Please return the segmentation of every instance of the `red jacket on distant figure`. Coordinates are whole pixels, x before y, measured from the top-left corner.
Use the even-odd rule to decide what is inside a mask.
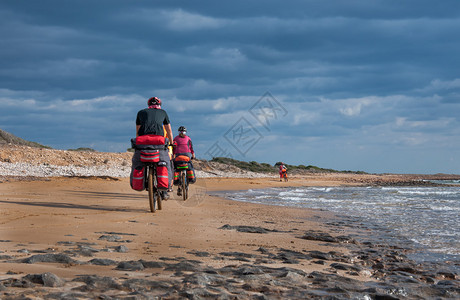
[[[283,170],[285,170],[286,173],[287,169],[282,163],[279,168],[279,170],[280,178],[283,174]]]

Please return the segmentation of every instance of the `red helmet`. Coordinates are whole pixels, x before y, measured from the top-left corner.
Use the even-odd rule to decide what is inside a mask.
[[[161,100],[157,97],[150,97],[152,98],[148,99],[148,106],[157,105],[161,105]]]

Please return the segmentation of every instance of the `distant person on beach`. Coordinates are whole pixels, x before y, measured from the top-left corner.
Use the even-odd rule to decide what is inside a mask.
[[[287,168],[282,161],[279,167],[280,182],[281,181],[282,181],[284,174],[285,173],[287,173]]]
[[[165,110],[161,109],[162,100],[157,97],[153,97],[147,100],[148,107],[139,111],[136,118],[136,138],[145,135],[151,135],[166,136],[169,140],[170,144],[173,138],[169,117]],[[140,159],[140,151],[135,151],[132,160],[131,181],[132,181],[134,169],[143,167],[143,164]],[[172,173],[170,159],[168,154],[168,159],[167,163],[168,169],[168,176],[172,177]],[[162,198],[165,200],[169,199],[168,191],[162,191]]]

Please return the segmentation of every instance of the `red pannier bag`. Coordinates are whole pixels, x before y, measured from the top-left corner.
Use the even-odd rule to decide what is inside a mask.
[[[179,181],[180,172],[176,171],[174,173],[174,179],[173,184],[175,185],[179,185],[179,183],[180,179]]]
[[[187,156],[183,155],[181,155],[177,156],[174,160],[176,161],[180,161],[189,162],[190,160],[191,159]]]
[[[140,158],[141,162],[149,162],[151,163],[160,161],[160,151],[158,150],[141,150],[140,153]]]
[[[139,168],[137,168],[133,170],[133,175],[131,185],[132,189],[136,190],[137,191],[142,191],[145,189],[144,174],[145,168],[143,167]]]
[[[195,171],[193,170],[187,170],[187,179],[189,183],[195,183],[196,181]]]
[[[142,135],[137,137],[136,138],[136,145],[165,145],[165,138],[164,136],[156,135]]]
[[[188,156],[180,155],[174,159],[174,163],[175,169],[179,170],[184,169],[189,169],[189,163],[190,159]]]
[[[166,162],[159,162],[156,168],[157,172],[157,188],[161,190],[168,190],[169,186],[169,178],[167,164]]]

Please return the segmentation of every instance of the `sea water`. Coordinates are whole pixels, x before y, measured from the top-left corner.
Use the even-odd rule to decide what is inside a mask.
[[[222,196],[235,200],[262,204],[298,207],[327,210],[335,213],[340,216],[354,217],[368,227],[374,230],[384,232],[394,237],[412,241],[416,248],[420,259],[431,261],[451,260],[460,261],[460,187],[445,186],[427,187],[306,187],[255,189],[246,191],[230,192],[225,192]]]

